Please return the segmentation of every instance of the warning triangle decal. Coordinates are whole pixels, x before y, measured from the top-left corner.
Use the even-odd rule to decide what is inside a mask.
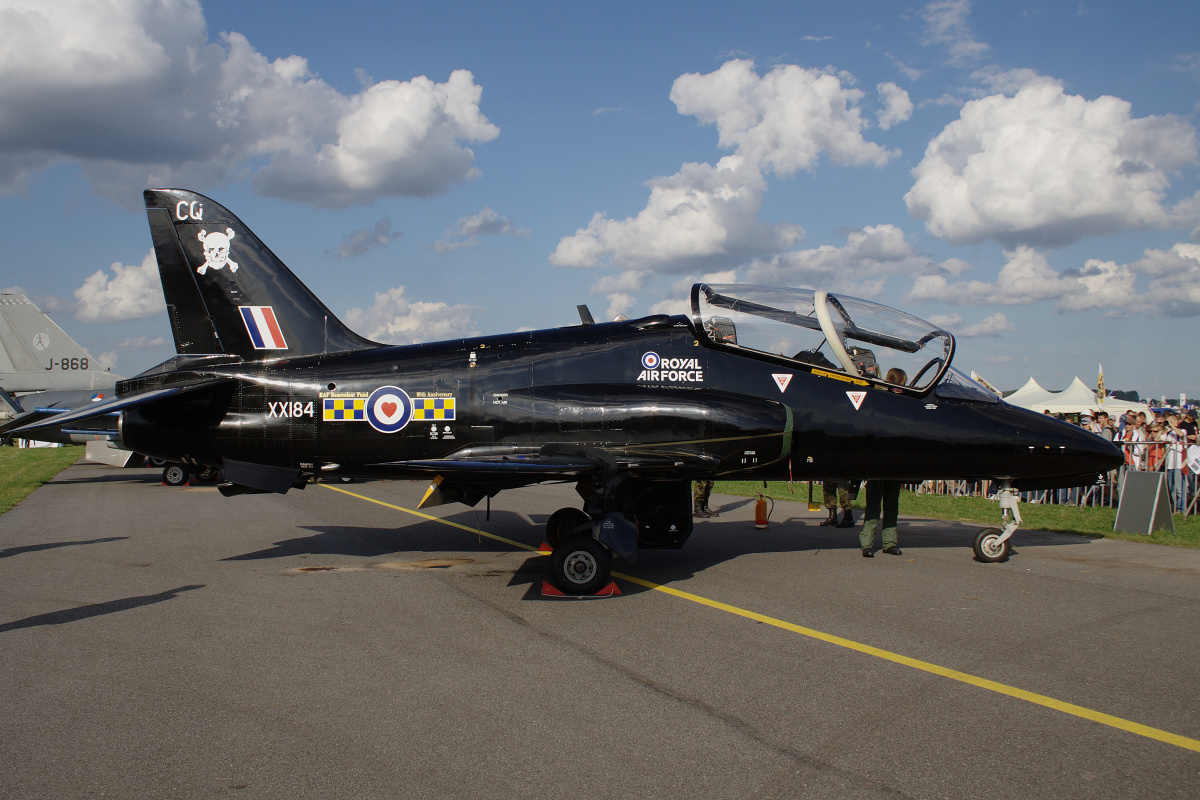
[[[853,405],[856,411],[860,409],[867,393],[864,391],[847,391],[846,393]]]
[[[771,374],[780,389],[781,393],[785,391],[792,378],[792,374]]]

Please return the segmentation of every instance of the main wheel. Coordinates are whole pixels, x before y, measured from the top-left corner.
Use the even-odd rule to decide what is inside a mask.
[[[976,559],[981,562],[988,563],[996,563],[1004,561],[1008,558],[1010,546],[1010,540],[1000,541],[1002,533],[999,528],[986,528],[980,530],[975,537],[973,548]]]
[[[571,507],[567,507],[558,510],[551,515],[546,524],[546,533],[547,541],[551,546],[556,548],[572,537],[587,535],[582,526],[590,522],[589,516],[581,510]]]
[[[575,537],[556,547],[551,557],[550,568],[550,580],[558,589],[567,594],[585,595],[594,594],[609,582],[611,563],[611,556],[606,548],[591,538]]]
[[[162,480],[169,486],[178,487],[188,482],[189,476],[188,470],[182,464],[170,464],[164,468]]]

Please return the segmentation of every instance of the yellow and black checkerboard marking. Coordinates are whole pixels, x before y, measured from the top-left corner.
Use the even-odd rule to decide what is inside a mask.
[[[418,398],[413,400],[413,420],[418,421],[432,421],[455,420],[455,398]]]
[[[325,398],[323,402],[323,421],[366,421],[366,398]]]

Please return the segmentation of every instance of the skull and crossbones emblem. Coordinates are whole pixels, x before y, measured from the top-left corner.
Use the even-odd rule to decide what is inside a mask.
[[[200,231],[197,238],[203,245],[206,260],[204,264],[197,268],[197,272],[202,275],[210,268],[218,271],[228,265],[231,273],[235,273],[238,269],[238,264],[229,259],[230,249],[230,243],[235,234],[232,228],[227,228],[225,233]]]

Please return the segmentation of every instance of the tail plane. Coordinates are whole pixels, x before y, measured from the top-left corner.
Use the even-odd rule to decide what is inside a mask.
[[[376,345],[347,328],[240,219],[215,201],[196,193],[177,189],[155,189],[144,191],[147,214],[177,353],[187,355],[228,354],[255,361],[347,351]]]
[[[104,368],[29,299],[23,294],[0,293],[0,388],[11,394],[51,391],[79,391],[111,388],[120,377]]]

